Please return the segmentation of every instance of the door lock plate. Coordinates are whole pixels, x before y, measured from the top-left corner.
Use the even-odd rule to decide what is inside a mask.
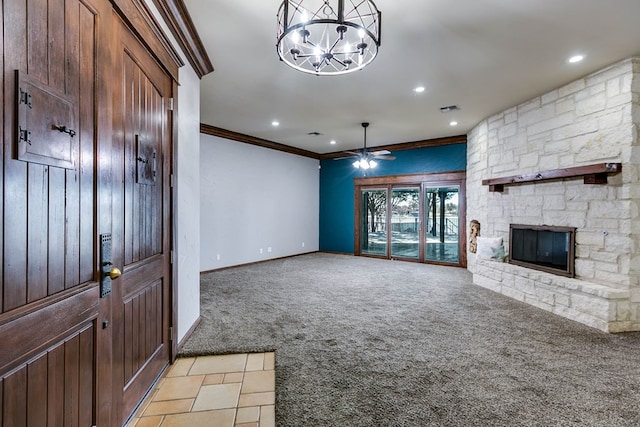
[[[111,234],[101,234],[100,239],[100,297],[103,298],[107,296],[111,293],[111,284],[112,280],[110,274],[112,266]]]

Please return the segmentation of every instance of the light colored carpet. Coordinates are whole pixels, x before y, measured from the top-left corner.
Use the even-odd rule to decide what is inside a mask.
[[[276,350],[276,423],[280,426],[640,426],[640,333],[606,334],[472,285],[470,273],[463,269],[331,254],[318,253],[208,273],[201,277],[202,322],[181,350],[184,355],[211,354]]]

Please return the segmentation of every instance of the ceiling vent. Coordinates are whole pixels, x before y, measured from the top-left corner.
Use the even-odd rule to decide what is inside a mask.
[[[454,111],[458,111],[460,108],[456,105],[449,105],[451,106],[441,107],[440,110],[442,113],[446,113]]]

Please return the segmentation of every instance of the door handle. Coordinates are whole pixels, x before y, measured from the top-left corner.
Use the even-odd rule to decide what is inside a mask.
[[[112,267],[108,273],[107,273],[111,280],[114,280],[118,278],[122,275],[122,273],[120,269],[116,267]]]

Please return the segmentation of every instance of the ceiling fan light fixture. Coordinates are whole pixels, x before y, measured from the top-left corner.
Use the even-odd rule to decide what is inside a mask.
[[[363,148],[353,151],[345,151],[346,156],[338,156],[334,157],[334,160],[338,160],[355,157],[357,160],[352,163],[353,167],[357,169],[361,169],[365,170],[372,169],[378,166],[380,160],[395,160],[395,156],[390,156],[390,151],[384,149],[380,150],[367,150],[367,139],[366,130],[370,123],[365,122],[361,123],[364,135]]]
[[[372,0],[284,0],[279,7],[277,15],[277,52],[280,59],[293,68],[303,72],[318,75],[338,75],[360,70],[373,61],[377,55],[380,44],[381,28],[381,13]]]
[[[371,169],[375,168],[378,164],[379,163],[373,160],[368,160],[364,158],[361,158],[363,159],[358,160],[353,163],[353,166],[357,169],[365,169],[363,170]]]

